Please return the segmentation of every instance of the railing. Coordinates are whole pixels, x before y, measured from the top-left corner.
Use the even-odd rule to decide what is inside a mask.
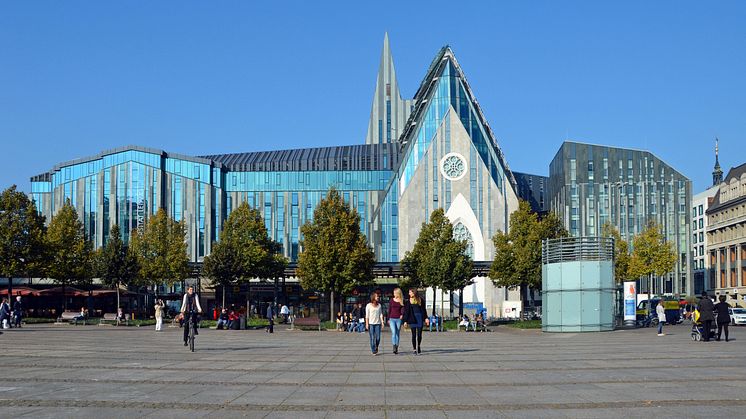
[[[542,241],[542,263],[545,264],[575,261],[602,261],[613,260],[614,256],[614,239],[607,237],[564,237],[566,238],[548,239]]]

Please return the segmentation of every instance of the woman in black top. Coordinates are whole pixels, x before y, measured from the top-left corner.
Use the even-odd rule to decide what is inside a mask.
[[[404,313],[403,317],[404,323],[408,325],[411,330],[412,336],[413,354],[421,354],[421,349],[422,333],[423,327],[429,323],[426,312],[425,303],[419,296],[416,289],[412,288],[409,291],[409,301],[405,303]]]
[[[728,327],[730,322],[730,318],[728,310],[731,307],[726,302],[726,295],[719,295],[719,303],[715,304],[715,312],[717,315],[716,322],[718,327],[718,331],[716,341],[720,341],[723,328],[725,332],[725,341],[728,342],[729,340],[729,332]]]

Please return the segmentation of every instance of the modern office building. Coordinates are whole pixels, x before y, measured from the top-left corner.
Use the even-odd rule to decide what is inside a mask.
[[[214,241],[219,241],[223,221],[243,201],[260,210],[271,237],[282,244],[284,255],[294,262],[299,254],[300,226],[312,218],[314,208],[332,186],[340,190],[346,200],[361,216],[361,227],[380,262],[397,262],[413,247],[422,224],[433,210],[443,208],[454,225],[455,235],[469,242],[469,251],[475,261],[489,261],[495,256],[491,236],[507,228],[510,213],[517,208],[516,181],[451,49],[446,46],[438,52],[412,100],[401,100],[388,41],[386,36],[376,86],[366,144],[333,147],[197,156],[186,156],[155,149],[130,146],[59,164],[47,172],[32,178],[32,195],[49,221],[68,198],[84,222],[87,234],[97,248],[104,244],[113,225],[118,224],[125,240],[161,207],[186,226],[189,256],[193,262],[201,262]],[[473,289],[466,290],[467,301],[482,303],[493,315],[502,308],[502,301],[518,298],[506,290],[495,288],[487,278],[477,278]]]
[[[691,181],[650,152],[567,141],[561,145],[550,165],[549,190],[550,207],[563,221],[570,235],[578,237],[600,235],[602,226],[608,222],[615,226],[626,240],[641,232],[651,220],[657,222],[662,228],[667,241],[674,244],[677,254],[677,263],[674,271],[654,282],[652,293],[692,294],[693,288],[689,257],[691,245],[689,240],[690,236]],[[642,281],[638,289],[642,292],[647,292],[647,281]]]
[[[541,215],[546,214],[549,210],[548,189],[549,181],[549,177],[545,176],[516,172],[512,171],[516,180],[516,192],[520,198],[526,201],[530,204],[533,211]]]
[[[719,183],[717,192],[707,212],[707,249],[709,257],[709,273],[711,278],[715,278],[716,294],[721,295],[727,295],[741,306],[746,306],[743,299],[746,294],[746,163],[729,170],[725,178]]]
[[[715,165],[712,173],[713,177],[713,182],[711,187],[695,195],[692,202],[692,219],[691,223],[692,235],[692,248],[691,252],[692,272],[694,283],[694,294],[699,295],[703,291],[708,291],[716,289],[715,277],[710,275],[710,262],[708,256],[708,237],[707,233],[708,223],[707,211],[714,201],[716,195],[723,177],[723,173],[719,163],[719,150],[718,141],[716,138],[715,157]]]

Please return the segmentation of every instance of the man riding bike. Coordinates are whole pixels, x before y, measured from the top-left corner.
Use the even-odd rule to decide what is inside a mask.
[[[189,286],[186,293],[183,298],[183,302],[180,310],[184,321],[184,327],[183,325],[184,332],[183,336],[184,340],[184,346],[188,346],[189,330],[189,320],[192,320],[191,325],[194,331],[195,337],[198,333],[197,328],[197,321],[198,323],[197,314],[202,314],[202,309],[199,300],[199,296],[194,291],[194,286]]]

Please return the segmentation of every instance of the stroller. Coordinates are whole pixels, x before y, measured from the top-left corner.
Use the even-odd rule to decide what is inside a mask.
[[[694,341],[700,341],[703,339],[704,331],[704,324],[699,319],[700,315],[698,310],[695,310],[692,317],[692,322],[691,339]],[[715,322],[712,322],[712,326],[709,332],[709,336],[714,336],[717,332],[715,326]]]

